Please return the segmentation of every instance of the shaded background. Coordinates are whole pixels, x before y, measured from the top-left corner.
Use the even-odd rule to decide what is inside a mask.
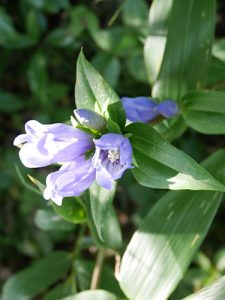
[[[63,122],[68,121],[75,107],[74,91],[76,59],[82,46],[86,56],[117,92],[121,96],[150,95],[150,89],[145,70],[143,58],[143,42],[148,33],[147,19],[150,1],[140,1],[138,11],[126,7],[126,1],[111,1],[27,0],[8,1],[1,0],[0,5],[0,145],[0,278],[1,284],[13,274],[27,266],[33,261],[49,253],[54,249],[71,250],[77,233],[77,226],[54,220],[54,213],[48,209],[46,201],[40,196],[24,186],[20,178],[28,173],[43,181],[49,170],[26,170],[21,164],[18,158],[18,152],[12,145],[14,137],[24,131],[24,123],[32,118],[44,123]],[[198,254],[180,289],[182,295],[200,287],[224,273],[225,267],[224,206],[222,206],[202,247],[203,253]],[[141,219],[163,192],[151,190],[137,185],[128,172],[120,184],[115,202],[123,231],[124,240],[128,240]],[[205,136],[190,130],[180,140],[175,142],[177,146],[199,161],[224,145],[224,137]],[[221,0],[218,4],[216,38],[225,37],[225,3]],[[92,254],[83,253],[85,258],[92,260]],[[19,167],[21,175],[16,172],[15,164]],[[52,220],[46,226],[46,218]]]

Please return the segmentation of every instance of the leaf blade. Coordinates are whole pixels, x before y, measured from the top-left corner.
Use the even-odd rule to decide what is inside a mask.
[[[133,174],[140,184],[154,188],[167,188],[177,190],[177,189],[208,190],[224,191],[225,189],[223,185],[215,179],[203,168],[185,153],[164,141],[156,131],[148,125],[139,123],[134,123],[125,128],[132,135],[130,139],[133,148],[134,158],[136,161],[137,167],[132,170]],[[161,180],[161,186],[157,184],[157,180]]]
[[[168,34],[167,41],[162,64],[160,72],[156,82],[153,88],[153,97],[165,98],[168,97],[174,99],[180,99],[187,90],[194,89],[192,90],[199,89],[205,85],[205,77],[210,59],[210,52],[212,44],[214,31],[216,12],[216,2],[213,0],[205,0],[198,2],[193,0],[189,1],[184,1],[174,0],[169,21]],[[183,17],[179,18],[182,13]]]
[[[187,268],[190,263],[193,256],[200,245],[207,232],[222,199],[222,194],[218,192],[198,191],[200,192],[186,191],[167,192],[155,205],[145,218],[143,222],[132,238],[123,256],[120,271],[119,281],[122,289],[130,299],[141,300],[141,299],[162,300],[167,299],[182,277]],[[224,167],[218,170],[216,166],[225,160],[225,150],[216,153],[207,160],[204,165],[212,172],[224,180]]]

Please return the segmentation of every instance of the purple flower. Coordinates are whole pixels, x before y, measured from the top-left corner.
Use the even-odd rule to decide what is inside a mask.
[[[146,97],[138,97],[134,98],[125,97],[121,98],[122,103],[125,110],[126,116],[127,119],[132,122],[140,122],[147,123],[152,120],[156,118],[158,115],[157,104],[153,101],[150,99]]]
[[[33,168],[41,167],[49,165],[53,163],[58,163],[62,164],[61,168],[57,171],[48,175],[46,181],[46,188],[43,195],[45,199],[52,199],[57,205],[61,205],[64,197],[78,196],[84,191],[89,188],[95,179],[102,186],[107,189],[112,189],[114,180],[120,178],[125,170],[131,168],[132,158],[132,148],[129,139],[119,134],[110,133],[103,135],[99,140],[93,140],[92,136],[78,129],[68,125],[60,124],[45,125],[33,120],[26,123],[25,127],[26,133],[18,136],[14,141],[14,145],[18,146],[22,145],[20,152],[20,158],[23,164],[28,167]],[[94,148],[95,145],[95,155],[86,160],[86,154],[90,149],[89,156]]]
[[[177,103],[171,100],[164,100],[164,101],[159,103],[157,106],[157,107],[159,114],[160,114],[166,118],[170,118],[176,116],[178,112],[178,108]]]
[[[26,167],[32,168],[43,167],[55,163],[69,162],[74,160],[78,157],[82,155],[93,147],[92,136],[78,129],[71,126],[66,125],[58,123],[50,125],[44,125],[36,121],[32,120],[25,123],[25,128],[26,134],[22,134],[17,137],[14,141],[14,145],[17,146],[23,144],[21,149],[19,153],[20,158],[22,162]]]
[[[46,200],[52,199],[57,205],[61,205],[63,197],[78,196],[84,191],[92,184],[95,179],[95,171],[92,167],[92,163],[91,159],[85,160],[85,156],[80,156],[82,157],[76,158],[76,161],[63,164],[63,166],[57,171],[48,175],[46,181],[47,185],[43,195]]]
[[[110,133],[103,135],[100,139],[94,140],[95,146],[96,146],[96,150],[92,160],[93,167],[96,169],[96,180],[98,184],[107,189],[112,189],[113,181],[120,178],[125,170],[132,168],[132,147],[129,141],[129,139],[119,134]]]
[[[152,99],[145,97],[138,97],[134,98],[124,97],[121,99],[123,106],[124,107],[127,119],[132,122],[140,122],[147,123],[155,119],[159,116],[164,116],[162,117],[169,118],[175,116],[178,112],[178,108],[176,102],[175,102],[171,100],[166,100],[160,103],[155,103]]]

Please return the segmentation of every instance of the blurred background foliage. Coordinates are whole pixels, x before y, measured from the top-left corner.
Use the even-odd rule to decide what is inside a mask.
[[[68,121],[75,107],[74,100],[75,65],[79,50],[83,47],[84,53],[97,69],[117,92],[121,96],[134,96],[151,94],[144,64],[143,51],[144,41],[148,34],[148,12],[151,2],[147,1],[74,0],[2,0],[0,7],[0,77],[1,81],[0,92],[0,205],[0,286],[13,274],[41,258],[49,260],[49,268],[45,269],[39,266],[42,274],[49,278],[48,283],[29,295],[41,294],[40,299],[57,299],[76,290],[84,290],[89,287],[96,251],[94,243],[87,229],[79,225],[69,223],[54,213],[51,207],[33,187],[27,176],[27,172],[18,160],[18,151],[11,146],[15,136],[24,130],[24,124],[27,120],[34,119],[47,123]],[[225,273],[224,204],[220,210],[206,239],[194,262],[172,298],[177,299],[191,293]],[[128,171],[120,183],[115,201],[115,205],[122,229],[124,241],[128,241],[135,228],[149,209],[164,192],[145,188],[136,183]],[[189,129],[182,138],[174,143],[199,162],[225,143],[220,136],[204,136]],[[216,37],[221,39],[215,42],[213,49],[215,56],[212,63],[223,80],[218,89],[224,88],[225,68],[225,5],[222,0],[218,2]],[[72,272],[64,254],[63,272],[51,279],[51,259],[56,260],[49,256],[53,250],[69,251],[77,256],[77,240],[82,229],[85,232],[78,245],[82,249],[79,259],[75,261],[78,278]],[[113,263],[110,257],[102,275],[101,287],[118,295],[122,294],[113,276]],[[39,178],[43,182],[48,171],[29,170],[29,174]],[[85,217],[80,206],[77,211],[81,219]],[[67,280],[59,282],[62,277]],[[16,170],[15,165],[20,166]],[[213,73],[211,80],[213,84]]]

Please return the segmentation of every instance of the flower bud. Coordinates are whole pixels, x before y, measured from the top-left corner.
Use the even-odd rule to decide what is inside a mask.
[[[79,124],[87,128],[92,129],[99,131],[101,131],[106,127],[107,123],[106,124],[106,119],[97,113],[93,111],[86,109],[77,109],[75,110],[74,111],[75,117]]]
[[[176,102],[172,100],[164,100],[164,101],[158,104],[158,111],[160,114],[166,118],[170,118],[176,116],[178,112],[178,106]]]

